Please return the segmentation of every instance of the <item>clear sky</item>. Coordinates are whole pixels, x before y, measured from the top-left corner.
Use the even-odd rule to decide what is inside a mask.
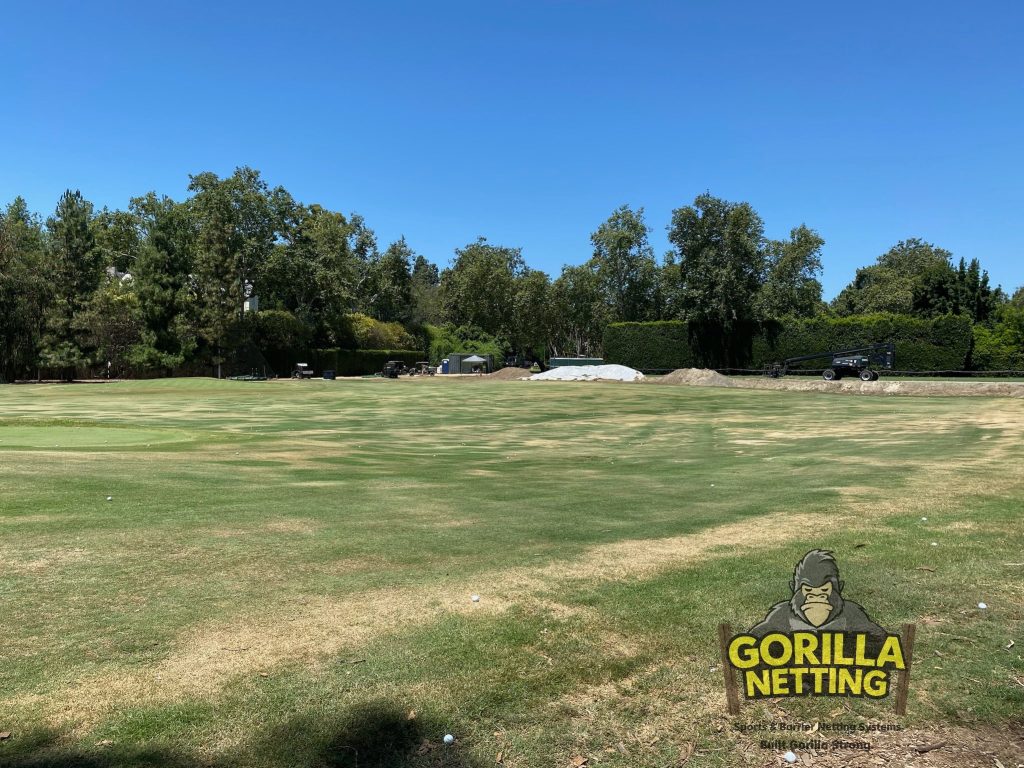
[[[98,206],[126,207],[129,197],[153,190],[182,200],[191,174],[250,165],[303,201],[363,215],[383,246],[403,234],[414,249],[444,267],[456,249],[482,235],[494,243],[522,247],[528,265],[553,273],[590,256],[589,234],[620,204],[644,207],[658,256],[668,248],[665,229],[672,211],[703,192],[754,205],[773,238],[804,222],[824,236],[824,292],[829,299],[863,267],[900,239],[921,237],[965,257],[978,257],[995,282],[1012,291],[1024,281],[1024,2],[698,2],[474,0],[470,2],[190,2],[5,3],[0,19],[0,202],[22,194],[37,213],[50,214],[64,188],[78,188]]]

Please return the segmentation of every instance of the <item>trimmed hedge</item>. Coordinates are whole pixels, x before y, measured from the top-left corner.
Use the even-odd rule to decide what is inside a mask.
[[[729,339],[710,339],[708,330],[680,321],[610,324],[604,334],[604,356],[607,361],[645,370],[697,367],[717,368],[734,367],[759,368],[766,364],[819,351],[847,349],[892,341],[896,344],[895,368],[899,370],[966,370],[973,345],[973,327],[968,317],[948,315],[929,320],[889,313],[841,318],[820,317],[808,319],[791,318],[737,331]],[[806,368],[826,367],[826,359],[803,363]]]
[[[818,351],[848,349],[893,341],[895,345],[895,369],[913,371],[967,370],[973,340],[972,322],[966,317],[949,315],[928,319],[892,314],[874,314],[839,318],[788,319],[766,327],[761,336],[754,339],[751,367],[758,368],[765,364]],[[803,368],[825,368],[827,360],[803,362]]]
[[[606,327],[603,340],[603,356],[606,362],[620,364],[636,369],[650,370],[657,369],[671,370],[697,366],[698,362],[689,342],[689,325],[681,321],[658,321],[654,322],[631,322],[615,323]]]
[[[322,349],[315,352],[315,368],[320,375],[325,370],[334,370],[337,376],[350,376],[367,375],[381,372],[388,361],[399,360],[411,365],[424,359],[423,350],[356,350]]]

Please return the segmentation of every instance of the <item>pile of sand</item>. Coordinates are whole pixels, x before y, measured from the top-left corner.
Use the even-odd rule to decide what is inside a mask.
[[[510,367],[506,367],[487,375],[487,378],[495,380],[522,380],[531,376],[531,372],[528,368]]]
[[[713,370],[705,369],[687,368],[685,369],[677,369],[666,375],[652,378],[652,383],[684,385],[728,387],[737,386],[733,380]]]
[[[564,381],[597,381],[595,380],[629,382],[640,381],[645,378],[641,372],[625,366],[614,364],[606,365],[576,366],[563,366],[552,368],[542,373],[538,373],[528,377],[532,381],[543,381],[547,380]]]

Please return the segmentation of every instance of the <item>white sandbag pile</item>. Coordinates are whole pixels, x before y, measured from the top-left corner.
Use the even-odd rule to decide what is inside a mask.
[[[547,371],[530,376],[528,380],[537,381],[551,380],[560,381],[593,381],[598,380],[631,382],[644,380],[644,376],[641,372],[625,366],[613,364],[605,365],[579,366],[563,366],[551,368]]]

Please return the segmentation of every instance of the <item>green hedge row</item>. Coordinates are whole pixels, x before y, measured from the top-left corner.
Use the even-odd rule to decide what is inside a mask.
[[[337,376],[350,376],[367,375],[381,372],[388,361],[399,360],[411,365],[424,359],[423,350],[355,350],[323,349],[316,351],[314,366],[318,373],[328,370],[334,370]]]
[[[606,362],[620,364],[636,369],[648,370],[696,367],[700,364],[690,344],[689,325],[681,321],[658,321],[654,322],[627,322],[610,324],[605,330],[603,341],[603,355]]]
[[[895,369],[900,370],[925,371],[966,370],[969,365],[973,339],[973,325],[967,317],[950,315],[927,319],[891,314],[876,314],[841,318],[823,317],[799,320],[789,320],[765,328],[763,334],[753,340],[751,367],[760,367],[764,364],[819,351],[848,349],[891,341],[895,343]],[[825,360],[802,363],[803,368],[825,367]]]
[[[607,361],[647,370],[689,367],[723,368],[728,367],[760,368],[765,364],[820,351],[848,349],[892,341],[896,344],[895,367],[900,370],[965,370],[969,364],[973,341],[973,327],[968,317],[948,315],[929,320],[889,313],[841,318],[791,319],[738,329],[730,337],[712,338],[713,331],[679,321],[640,323],[618,323],[607,326],[604,337],[604,356]],[[825,359],[802,364],[807,368],[826,367]]]

